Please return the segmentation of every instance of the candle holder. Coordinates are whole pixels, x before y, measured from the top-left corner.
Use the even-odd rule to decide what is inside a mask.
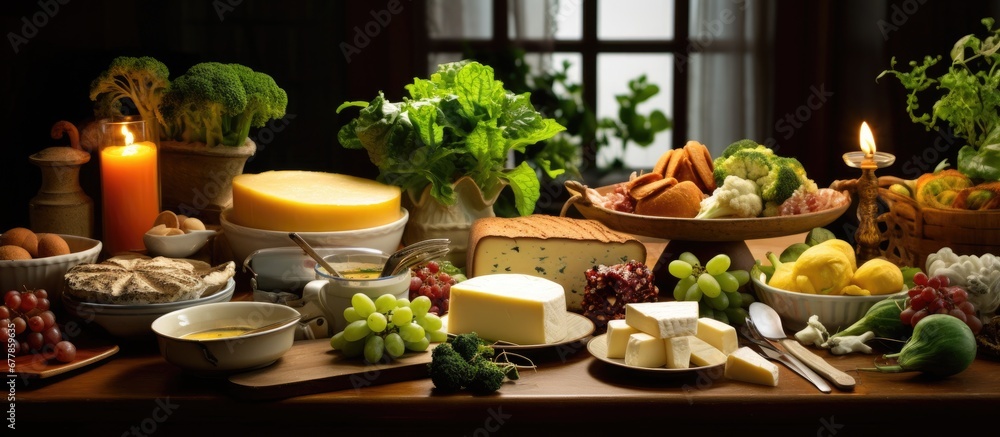
[[[848,166],[862,169],[862,174],[857,181],[857,191],[859,198],[857,209],[857,217],[860,222],[855,234],[856,246],[856,257],[859,265],[865,261],[881,256],[881,234],[877,226],[877,218],[878,214],[876,199],[878,195],[878,181],[874,170],[891,165],[895,159],[893,155],[882,152],[867,155],[863,152],[850,152],[843,155],[843,159]]]
[[[100,150],[100,166],[102,197],[102,240],[106,252],[112,256],[122,252],[145,250],[142,236],[152,225],[160,210],[160,197],[157,146],[150,138],[148,128],[143,120],[102,121],[102,140]]]

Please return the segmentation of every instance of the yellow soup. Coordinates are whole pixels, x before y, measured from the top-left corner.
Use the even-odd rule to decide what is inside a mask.
[[[384,266],[372,263],[365,263],[351,262],[336,265],[335,267],[340,274],[346,279],[359,280],[367,280],[379,278],[383,267]]]
[[[235,337],[243,334],[252,329],[248,327],[225,327],[221,328],[217,328],[186,334],[180,338],[199,340],[208,340]]]

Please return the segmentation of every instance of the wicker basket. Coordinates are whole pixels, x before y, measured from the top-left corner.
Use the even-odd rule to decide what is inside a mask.
[[[979,255],[986,253],[1000,254],[1000,211],[976,211],[921,208],[912,198],[889,191],[888,186],[900,179],[891,177],[879,177],[879,194],[889,207],[889,211],[879,216],[878,221],[885,223],[886,229],[882,238],[889,244],[884,252],[885,257],[899,265],[912,266],[926,268],[926,257],[944,247],[950,247],[956,254]]]

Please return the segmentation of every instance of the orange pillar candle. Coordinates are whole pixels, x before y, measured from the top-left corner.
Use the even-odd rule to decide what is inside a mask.
[[[114,255],[126,251],[140,251],[145,248],[141,237],[152,225],[159,212],[159,183],[156,145],[149,141],[135,141],[137,134],[141,139],[145,137],[142,122],[110,122],[105,130],[105,141],[100,153],[102,194],[103,238],[104,247],[108,254]]]

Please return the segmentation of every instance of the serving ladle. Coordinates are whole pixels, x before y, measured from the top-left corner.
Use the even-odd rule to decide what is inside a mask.
[[[328,272],[331,276],[338,277],[343,277],[338,271],[313,249],[310,245],[295,232],[290,232],[288,236],[312,258]]]

